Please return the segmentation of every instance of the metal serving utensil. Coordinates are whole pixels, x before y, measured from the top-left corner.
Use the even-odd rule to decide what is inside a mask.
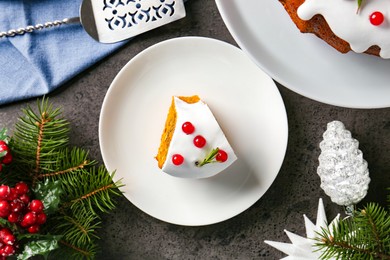
[[[24,28],[15,29],[4,32],[0,32],[0,39],[4,37],[11,37],[40,30],[47,28],[57,27],[61,25],[76,23],[81,23],[85,31],[95,40],[104,43],[112,43],[124,40],[174,21],[183,18],[186,14],[183,0],[83,0],[80,9],[80,17],[67,18],[62,20],[58,20],[51,22],[47,22],[43,24],[31,25]]]

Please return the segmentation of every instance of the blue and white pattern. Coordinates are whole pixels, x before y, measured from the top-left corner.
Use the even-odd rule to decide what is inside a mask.
[[[103,10],[105,14],[105,20],[110,30],[115,30],[121,28],[131,27],[143,23],[152,23],[156,21],[160,20],[166,17],[171,17],[175,14],[176,8],[176,0],[156,0],[152,1],[148,0],[104,0],[104,5]]]

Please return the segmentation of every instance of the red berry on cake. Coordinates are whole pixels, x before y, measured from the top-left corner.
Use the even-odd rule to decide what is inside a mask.
[[[369,18],[372,25],[378,26],[383,23],[384,19],[384,15],[380,12],[378,11],[376,11],[372,13]]]
[[[191,122],[185,122],[184,124],[183,122],[182,128],[183,132],[187,134],[187,135],[192,134],[195,130],[195,128]]]
[[[199,148],[203,148],[206,144],[206,140],[203,136],[199,135],[195,137],[193,141],[194,145]]]
[[[182,164],[183,164],[184,160],[184,157],[182,155],[178,154],[174,154],[172,157],[172,161],[174,165],[178,166]]]
[[[216,156],[216,160],[219,162],[223,162],[227,161],[228,157],[228,154],[224,151],[220,149],[219,150]]]

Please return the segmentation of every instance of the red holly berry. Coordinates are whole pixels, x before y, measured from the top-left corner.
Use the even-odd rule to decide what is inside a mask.
[[[12,223],[16,223],[20,221],[21,217],[20,213],[18,212],[11,212],[8,216],[8,221]]]
[[[6,233],[2,239],[3,242],[8,245],[12,245],[14,244],[16,239],[15,240],[15,236],[11,233],[8,233],[7,235]]]
[[[11,210],[11,207],[7,200],[1,200],[0,203],[0,217],[7,217],[9,214]]]
[[[41,200],[32,200],[29,205],[29,209],[34,212],[37,213],[39,213],[43,211],[44,207],[44,206]]]
[[[376,26],[378,26],[383,23],[384,19],[384,15],[380,12],[378,11],[376,11],[372,13],[369,18],[371,23],[372,24]]]
[[[7,164],[11,163],[12,159],[12,155],[10,154],[10,150],[7,144],[4,140],[0,140],[0,153],[6,152],[1,159],[1,162],[5,164]]]
[[[219,150],[216,156],[216,160],[219,162],[225,162],[228,158],[228,154],[223,150],[219,149]]]
[[[41,213],[39,213],[36,218],[36,224],[41,225],[45,223],[47,219],[47,218],[46,214],[43,212]]]
[[[9,148],[7,144],[4,140],[0,140],[0,153],[6,151],[8,152],[9,150]]]
[[[8,200],[11,201],[18,199],[19,195],[17,193],[15,188],[10,188],[10,194],[8,196]]]
[[[17,194],[20,195],[28,193],[29,189],[27,184],[23,182],[20,182],[16,184],[14,188]]]
[[[11,163],[13,159],[12,155],[8,150],[8,153],[3,157],[1,162],[6,165],[10,164]]]
[[[14,254],[15,252],[15,248],[11,245],[7,245],[3,247],[2,250],[2,255],[5,256],[10,256]]]
[[[10,203],[12,213],[13,212],[20,212],[25,208],[25,204],[21,201],[19,200],[15,200]]]
[[[183,132],[187,134],[187,135],[192,134],[195,130],[195,128],[191,122],[185,122],[184,124],[183,122],[182,128]]]
[[[172,163],[177,166],[182,164],[184,161],[184,157],[182,155],[178,154],[174,154],[172,157]]]
[[[27,212],[24,216],[22,221],[21,224],[22,227],[27,227],[35,224],[36,222],[36,214],[33,212]]]
[[[12,232],[7,228],[1,228],[0,231],[0,241],[3,242],[4,238],[5,237],[10,234],[12,234]]]
[[[194,145],[199,148],[203,148],[206,144],[206,140],[203,136],[199,135],[195,137],[193,141]]]
[[[22,194],[21,196],[20,194],[19,200],[22,201],[26,206],[30,201],[30,197],[26,194]]]
[[[6,185],[4,185],[4,184],[0,186],[0,199],[7,199],[7,198],[10,193],[10,187]]]
[[[40,229],[39,225],[33,225],[29,227],[28,230],[29,233],[38,233]]]

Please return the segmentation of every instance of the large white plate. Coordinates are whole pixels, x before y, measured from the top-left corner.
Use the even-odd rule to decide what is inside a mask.
[[[240,47],[265,71],[277,81],[286,87],[302,95],[321,102],[345,107],[358,108],[377,108],[390,106],[390,60],[384,60],[370,55],[350,53],[346,54],[341,54],[313,35],[300,33],[278,0],[215,0],[225,23]]]
[[[226,43],[211,39],[195,37],[185,37],[170,40],[157,44],[140,53],[127,64],[115,78],[107,93],[102,106],[99,125],[99,136],[102,155],[107,168],[111,171],[116,170],[116,179],[122,178],[126,185],[123,189],[125,196],[136,206],[151,216],[167,222],[183,225],[205,225],[223,221],[240,213],[255,203],[268,189],[277,175],[283,161],[287,144],[288,128],[285,108],[279,92],[271,78],[264,73],[239,49]],[[197,94],[210,106],[239,158],[234,164],[224,171],[211,178],[197,180],[176,178],[161,172],[154,157],[157,152],[167,112],[173,95],[192,95]]]

